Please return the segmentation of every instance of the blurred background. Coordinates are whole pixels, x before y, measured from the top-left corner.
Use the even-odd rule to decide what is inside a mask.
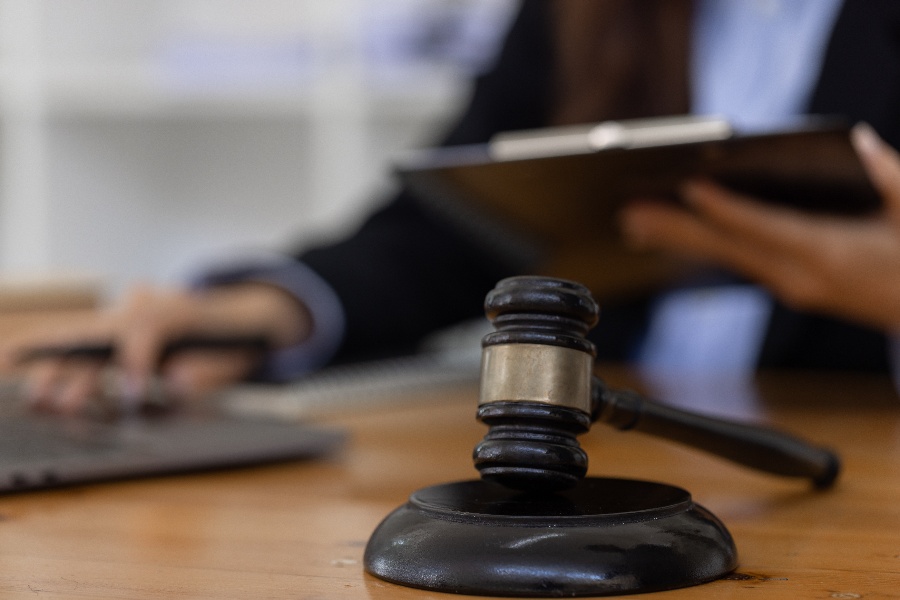
[[[210,259],[265,248],[315,244],[348,231],[391,188],[390,162],[406,149],[428,144],[467,99],[469,79],[490,61],[516,7],[511,0],[0,0],[0,278],[63,275],[99,281],[103,296],[115,296],[131,283],[144,280],[164,283],[181,280]]]

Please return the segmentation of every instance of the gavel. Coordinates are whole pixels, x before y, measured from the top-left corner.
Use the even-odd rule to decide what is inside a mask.
[[[587,474],[588,458],[577,439],[597,420],[619,429],[640,431],[688,445],[752,468],[784,476],[809,478],[817,489],[832,486],[840,471],[840,462],[835,453],[778,430],[715,418],[659,404],[634,391],[610,389],[594,372],[596,348],[585,336],[598,320],[599,307],[587,288],[573,281],[535,276],[519,276],[501,280],[485,299],[485,313],[496,329],[483,338],[481,389],[477,418],[490,428],[472,455],[482,479],[527,492],[548,493],[575,487]]]

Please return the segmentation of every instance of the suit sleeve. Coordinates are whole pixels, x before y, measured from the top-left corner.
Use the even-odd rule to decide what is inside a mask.
[[[517,266],[489,253],[466,232],[427,208],[408,190],[403,190],[382,209],[370,217],[354,235],[336,244],[305,251],[297,257],[327,281],[340,298],[346,319],[345,337],[337,358],[347,360],[402,353],[411,350],[426,333],[481,314],[484,296],[500,278],[515,274]],[[445,135],[442,144],[451,145],[485,142],[497,131],[536,127],[545,123],[551,90],[547,84],[552,61],[544,4],[540,0],[523,3],[492,68],[476,79],[468,107],[461,118]]]

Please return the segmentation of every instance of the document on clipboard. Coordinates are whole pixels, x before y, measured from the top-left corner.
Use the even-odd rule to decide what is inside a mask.
[[[536,259],[537,272],[575,279],[588,285],[599,299],[629,295],[659,286],[693,267],[671,256],[628,248],[619,235],[617,215],[626,202],[635,198],[658,198],[678,202],[677,188],[688,178],[705,177],[744,194],[814,212],[856,216],[874,213],[881,203],[851,145],[848,126],[828,118],[813,119],[784,130],[743,134],[723,119],[699,117],[668,117],[503,133],[496,135],[488,144],[439,148],[419,152],[396,165],[399,177],[418,197],[488,241]]]

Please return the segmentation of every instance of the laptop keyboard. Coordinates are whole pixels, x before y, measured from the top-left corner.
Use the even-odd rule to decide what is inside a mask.
[[[114,436],[108,428],[99,423],[95,423],[84,420],[69,420],[48,418],[46,419],[7,418],[3,420],[0,438],[0,464],[26,459],[39,460],[63,459],[76,453],[83,455],[87,453],[96,454],[114,451],[118,446]]]

